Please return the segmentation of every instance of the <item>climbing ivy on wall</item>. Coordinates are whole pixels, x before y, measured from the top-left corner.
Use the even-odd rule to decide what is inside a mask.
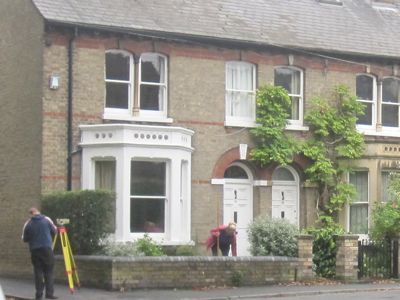
[[[291,104],[291,100],[284,88],[267,85],[260,88],[257,93],[257,122],[259,126],[251,130],[254,137],[256,146],[251,153],[252,159],[258,162],[263,166],[273,163],[284,165],[291,163],[295,154],[301,154],[310,159],[310,164],[305,171],[308,180],[316,184],[319,192],[317,210],[320,221],[330,223],[327,218],[336,219],[338,213],[348,201],[354,197],[355,193],[354,187],[345,180],[344,173],[349,171],[349,167],[345,167],[341,162],[361,157],[364,147],[364,138],[356,129],[357,117],[363,114],[363,106],[350,92],[348,87],[342,85],[335,87],[329,99],[318,97],[311,100],[311,104],[305,117],[305,121],[309,127],[309,135],[304,141],[292,138],[285,130]]]
[[[317,212],[318,217],[316,226],[305,230],[314,236],[313,252],[314,256],[314,269],[319,276],[330,277],[335,276],[336,246],[334,235],[344,233],[343,229],[338,223],[338,214],[345,204],[351,202],[356,192],[354,186],[348,183],[344,175],[351,170],[351,160],[361,157],[364,147],[364,138],[356,129],[357,117],[363,114],[363,106],[350,92],[348,87],[341,85],[335,88],[329,98],[316,97],[310,101],[310,106],[304,120],[309,127],[308,137],[304,140],[294,139],[284,130],[289,116],[290,98],[284,88],[272,86],[264,86],[257,91],[257,123],[261,125],[251,131],[255,140],[256,146],[251,153],[252,159],[265,166],[271,163],[286,165],[292,162],[295,154],[302,154],[311,161],[305,171],[308,180],[316,185],[318,190]]]
[[[363,115],[363,105],[350,92],[348,87],[341,85],[335,88],[329,100],[322,98],[313,98],[311,108],[306,115],[305,120],[310,128],[311,137],[302,145],[302,153],[312,161],[311,165],[304,171],[310,181],[316,183],[318,187],[319,197],[317,207],[320,219],[324,223],[329,223],[335,220],[339,211],[343,208],[343,206],[354,198],[355,194],[354,186],[348,183],[344,175],[351,170],[351,160],[360,158],[364,149],[364,136],[356,130],[356,123],[358,116]]]
[[[274,162],[285,166],[293,161],[293,155],[299,151],[299,143],[285,133],[285,128],[289,115],[289,111],[291,104],[291,100],[286,90],[282,87],[266,85],[260,88],[257,92],[256,102],[257,106],[257,123],[261,125],[251,130],[257,146],[251,152],[251,156],[253,160],[257,161],[263,166],[267,165]]]

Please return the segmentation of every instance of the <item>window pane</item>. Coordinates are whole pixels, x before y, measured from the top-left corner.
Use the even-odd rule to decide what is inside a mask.
[[[166,190],[166,162],[157,162],[135,161],[131,161],[131,195],[138,196],[165,196]]]
[[[157,199],[135,198],[131,199],[130,224],[130,232],[164,232],[165,224],[165,199]]]
[[[389,191],[389,187],[391,178],[392,175],[396,174],[397,171],[383,171],[381,174],[381,181],[382,179],[381,186],[381,201],[384,202],[392,201],[396,199],[395,195],[394,195]]]
[[[301,85],[300,78],[300,71],[287,68],[276,68],[275,70],[274,85],[277,86],[281,86],[285,88],[288,92],[290,94],[294,94],[299,95],[301,90],[300,83]]]
[[[298,97],[291,97],[292,102],[291,105],[291,111],[289,112],[291,121],[292,120],[299,120],[299,101],[300,101]]]
[[[229,92],[227,93],[228,101],[228,106],[230,101],[230,116],[233,116],[247,118],[252,118],[253,114],[253,108],[255,105],[254,95],[250,93],[242,92]]]
[[[236,166],[232,166],[227,169],[226,170],[224,174],[224,178],[229,178],[244,179],[248,179],[247,173],[240,167]]]
[[[277,168],[273,173],[272,179],[274,180],[289,181],[295,181],[295,179],[293,176],[293,175],[288,169],[284,168]]]
[[[165,76],[164,72],[165,68],[165,63],[164,58],[158,55],[142,55],[141,60],[141,81],[144,82],[161,83],[165,83]]]
[[[385,102],[400,103],[400,80],[392,78],[387,78],[383,80],[382,93],[382,101]]]
[[[115,168],[116,166],[115,161],[96,161],[95,164],[95,189],[105,189],[113,191],[115,191],[115,187],[116,173]]]
[[[243,62],[228,62],[226,69],[226,103],[229,116],[253,119],[254,117],[255,106],[254,69],[254,65]]]
[[[388,105],[382,104],[382,124],[383,126],[394,127],[398,127],[399,125],[399,107],[396,105]]]
[[[251,64],[243,62],[231,62],[227,64],[226,85],[226,89],[230,90],[249,91],[254,91],[254,66]]]
[[[111,82],[107,82],[106,85],[106,107],[109,108],[114,108],[127,109],[128,107],[129,88],[129,84]]]
[[[368,204],[356,204],[350,206],[350,232],[354,234],[368,234]]]
[[[130,57],[128,54],[107,52],[109,53],[106,53],[106,79],[121,80],[129,81],[130,79]]]
[[[368,103],[362,102],[362,103],[364,106],[364,115],[358,117],[357,124],[368,125],[372,125],[372,103]]]
[[[356,79],[356,94],[358,99],[367,100],[373,100],[373,78],[369,76],[363,75],[359,75]]]
[[[357,194],[355,200],[353,201],[358,202],[368,202],[368,172],[366,171],[355,171],[357,172],[350,173],[349,180],[350,178],[350,183],[354,185],[356,189]]]
[[[163,100],[165,96],[165,87],[161,86],[147,85],[143,84],[141,85],[140,94],[140,109],[145,110],[149,110],[162,111],[163,109]]]

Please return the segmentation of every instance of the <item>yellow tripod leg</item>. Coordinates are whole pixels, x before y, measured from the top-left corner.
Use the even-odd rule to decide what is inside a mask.
[[[80,287],[80,283],[78,274],[77,269],[74,258],[72,253],[71,244],[70,244],[68,236],[66,231],[65,236],[66,240],[66,244],[67,243],[70,256],[71,266],[73,278],[78,287]]]
[[[56,243],[58,235],[58,232],[57,232],[54,238],[52,245],[52,248],[54,251]]]
[[[74,291],[74,286],[73,282],[72,273],[71,259],[69,250],[68,245],[68,239],[66,235],[66,230],[63,226],[59,228],[61,243],[64,259],[65,266],[66,272],[68,279],[70,291],[72,294]]]

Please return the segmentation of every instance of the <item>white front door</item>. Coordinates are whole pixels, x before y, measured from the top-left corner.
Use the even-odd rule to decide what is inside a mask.
[[[284,219],[288,221],[288,222],[297,226],[299,225],[298,220],[298,190],[297,185],[293,185],[275,184],[274,182],[272,189],[272,217],[275,218]]]
[[[230,222],[235,222],[237,225],[237,256],[246,256],[250,255],[249,249],[250,245],[248,240],[247,229],[249,224],[253,219],[253,200],[252,185],[248,181],[241,183],[237,179],[237,182],[225,183],[224,188],[224,201],[223,220],[224,224],[228,224]]]

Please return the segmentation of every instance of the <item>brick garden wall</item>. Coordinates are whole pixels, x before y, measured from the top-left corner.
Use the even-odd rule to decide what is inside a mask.
[[[253,285],[262,285],[275,283],[288,282],[299,280],[305,281],[315,278],[312,269],[312,237],[308,235],[299,235],[298,240],[298,257],[277,257],[273,256],[261,257],[223,257],[203,256],[181,257],[116,257],[94,256],[76,256],[75,260],[82,285],[108,289],[155,288],[186,288],[220,286],[230,286],[235,285],[235,278],[237,279],[236,284],[248,286]],[[57,256],[56,279],[68,284],[65,274],[63,256]]]
[[[78,272],[82,285],[115,290],[122,288],[126,289],[137,288],[188,288],[233,285],[233,277],[242,275],[240,282],[243,285],[262,285],[280,282],[289,282],[297,280],[297,274],[303,272],[298,269],[302,267],[298,258],[278,257],[177,257],[139,257],[131,258],[125,257],[76,256],[75,260],[78,267]],[[67,283],[63,265],[62,257],[59,257],[56,268],[56,275],[57,281]]]

